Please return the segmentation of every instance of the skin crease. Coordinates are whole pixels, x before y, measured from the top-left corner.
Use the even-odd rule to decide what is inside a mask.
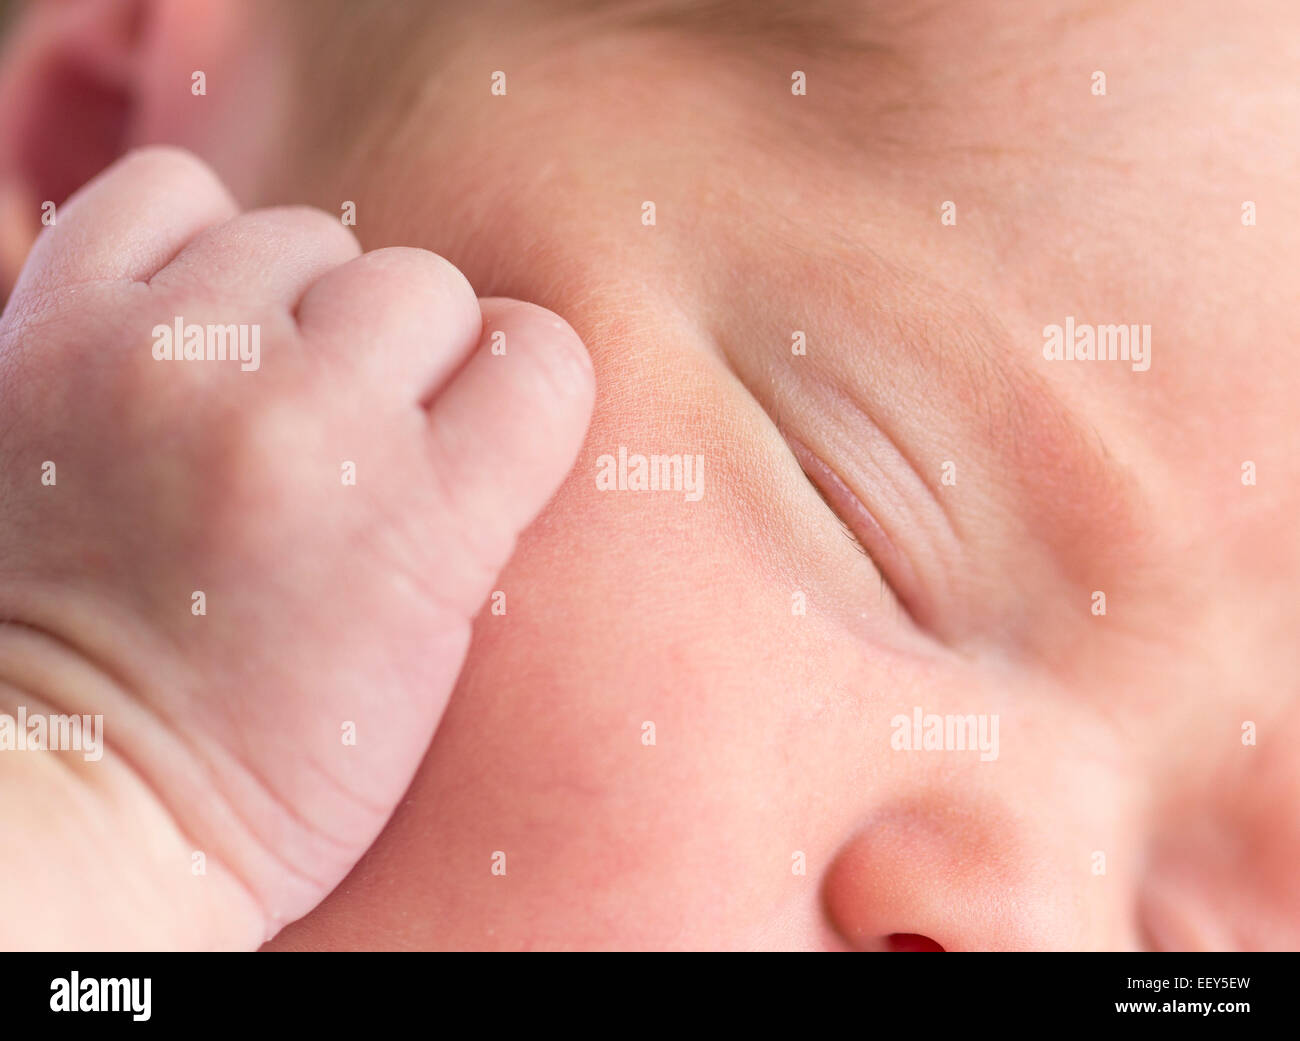
[[[210,80],[263,84],[267,103],[253,110],[215,89],[197,110],[145,94],[133,138],[185,144],[210,161],[246,204],[356,202],[363,246],[423,245],[460,266],[479,294],[530,299],[567,317],[591,351],[599,385],[596,415],[575,471],[498,580],[508,614],[479,616],[466,668],[424,764],[385,832],[338,890],[270,947],[888,949],[892,933],[923,934],[947,949],[1293,948],[1300,943],[1300,795],[1297,618],[1296,308],[1295,87],[1295,7],[1266,2],[1242,16],[1206,2],[1170,15],[1142,5],[1049,4],[1016,25],[990,25],[979,4],[946,5],[932,17],[846,26],[884,48],[811,50],[780,32],[738,53],[721,34],[630,25],[562,10],[490,5],[426,51],[411,37],[405,62],[368,39],[323,90],[294,88],[292,60],[271,76],[260,55],[293,48],[289,15],[255,16],[259,47],[209,55]],[[1066,319],[1152,325],[1152,368],[1043,361],[1041,327]],[[705,455],[705,497],[596,491],[596,458],[621,444],[633,451]],[[892,595],[802,474],[781,428],[845,477],[888,538],[874,557],[908,586]],[[1000,715],[1000,756],[890,751],[891,716],[926,712]],[[152,70],[193,68],[174,14],[156,21]],[[394,85],[425,87],[393,101],[363,74],[367,46],[391,59]],[[225,148],[240,114],[263,147]],[[789,94],[794,68],[808,71],[808,96]],[[488,93],[494,69],[509,73],[507,97]],[[807,332],[808,355],[790,355],[793,329]],[[1107,592],[1107,615],[1090,614],[1092,590]],[[1096,68],[1109,78],[1105,98],[1088,90]],[[940,225],[943,201],[957,202],[958,224]],[[1258,226],[1240,224],[1245,199],[1258,205]],[[655,227],[640,224],[644,199],[657,203]],[[1241,484],[1242,461],[1256,463],[1258,485]],[[507,875],[491,874],[493,851],[507,853]],[[1245,720],[1257,724],[1258,745],[1241,744]],[[950,459],[958,484],[938,482]]]

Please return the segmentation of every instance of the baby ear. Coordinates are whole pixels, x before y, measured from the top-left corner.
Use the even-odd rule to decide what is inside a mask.
[[[0,69],[0,291],[8,292],[41,225],[57,221],[57,208],[74,190],[112,162],[123,151],[137,96],[140,51],[147,28],[150,0],[45,0],[26,5],[9,30]]]

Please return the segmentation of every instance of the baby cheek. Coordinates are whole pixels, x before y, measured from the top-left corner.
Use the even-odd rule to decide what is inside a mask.
[[[490,605],[480,614],[467,667],[426,767],[424,803],[439,806],[445,833],[426,840],[443,850],[481,832],[485,821],[511,863],[509,887],[481,888],[497,916],[504,896],[513,907],[493,928],[527,918],[536,933],[562,938],[568,921],[608,930],[607,942],[624,946],[754,945],[771,918],[798,923],[781,934],[778,946],[813,945],[822,920],[817,877],[870,785],[869,705],[887,676],[863,673],[861,645],[833,622],[817,599],[796,601],[791,584],[761,572],[725,526],[674,523],[665,499],[636,500],[636,492],[597,492],[589,479],[563,491],[541,522],[526,534],[500,581],[499,614]],[[887,730],[879,731],[879,749],[888,754]],[[673,509],[710,508],[682,500]]]
[[[1157,946],[1176,949],[1232,949],[1293,950],[1300,946],[1300,893],[1296,866],[1300,861],[1300,763],[1293,751],[1300,739],[1300,725],[1253,719],[1241,738],[1230,734],[1229,762],[1213,761],[1203,776],[1185,778],[1182,800],[1160,816],[1142,896],[1143,916]]]
[[[1258,755],[1257,777],[1245,779],[1239,796],[1220,809],[1232,839],[1226,842],[1221,839],[1214,846],[1219,853],[1232,852],[1221,860],[1220,876],[1214,880],[1219,893],[1235,893],[1234,923],[1241,945],[1250,949],[1293,950],[1300,946],[1300,824],[1300,758],[1294,752],[1300,743],[1300,724],[1286,729],[1273,728],[1266,742],[1254,748],[1243,744],[1242,756]]]

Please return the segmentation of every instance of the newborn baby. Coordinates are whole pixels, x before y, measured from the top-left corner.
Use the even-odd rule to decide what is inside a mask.
[[[187,164],[170,151],[126,160],[44,231],[4,320],[4,505],[7,700],[50,701],[105,714],[105,763],[76,767],[87,784],[111,767],[151,815],[102,843],[185,913],[185,931],[151,933],[143,895],[104,892],[123,909],[90,941],[35,924],[11,943],[248,945],[281,926],[274,948],[1289,949],[1300,943],[1300,689],[1297,416],[1297,239],[1295,5],[1145,7],[1048,2],[1011,16],[978,3],[910,5],[570,0],[461,4],[87,2],[36,6],[15,32],[0,98],[10,281],[43,212],[133,146],[167,142],[202,156],[244,207],[309,203],[331,216],[205,210],[203,236],[175,230],[217,192],[193,167],[155,183],[139,164]],[[583,430],[583,397],[484,385],[451,427],[453,477],[425,455],[430,422],[459,379],[511,380],[517,340],[578,356],[551,313],[564,317],[592,353],[595,413],[571,473],[495,579],[492,571]],[[262,323],[261,367],[150,358],[154,324],[251,322],[221,305],[236,289],[279,315]],[[64,771],[22,820],[76,872],[88,819]],[[435,717],[459,653],[457,618],[483,604],[442,722]],[[133,218],[90,206],[108,185],[143,191]],[[41,487],[40,466],[64,452],[99,495],[79,500],[73,465]],[[59,237],[97,219],[91,270]],[[44,306],[78,321],[48,330],[21,317]],[[138,284],[171,295],[157,317]]]

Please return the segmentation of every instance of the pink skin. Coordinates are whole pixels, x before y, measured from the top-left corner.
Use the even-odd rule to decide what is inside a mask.
[[[707,35],[579,27],[520,8],[506,27],[469,20],[422,107],[396,111],[379,152],[311,137],[339,100],[371,89],[338,68],[338,96],[275,87],[249,135],[294,145],[225,152],[235,102],[215,94],[181,116],[174,96],[140,99],[139,127],[198,149],[251,202],[356,200],[364,245],[419,244],[452,259],[480,293],[518,295],[564,314],[592,350],[600,391],[579,464],[500,577],[507,614],[481,613],[458,689],[404,802],[345,883],[274,946],[860,948],[1081,948],[1292,948],[1300,943],[1300,743],[1296,432],[1298,213],[1292,141],[1300,97],[1278,49],[1298,17],[1287,3],[1240,20],[1209,2],[1167,17],[1139,7],[1082,18],[1065,4],[996,37],[979,4],[950,6],[942,19],[866,27],[888,51],[805,53],[781,36],[740,56]],[[635,451],[705,455],[705,497],[597,491],[597,458],[623,444]],[[1153,366],[1045,362],[1041,328],[1065,320],[1152,325]],[[925,711],[1000,716],[1000,755],[891,751],[892,717]],[[840,475],[857,503],[829,494],[872,558],[855,548],[802,471],[793,442]],[[260,58],[229,51],[228,80],[267,82]],[[789,94],[790,69],[809,71],[808,96]],[[493,69],[511,74],[506,99],[488,93]],[[190,67],[179,42],[155,58]],[[1241,225],[1242,201],[1258,204],[1258,226]],[[806,332],[808,355],[791,355],[791,331]],[[1107,97],[1089,91],[1096,68],[1108,74]],[[957,225],[939,223],[943,201],[957,202]],[[656,226],[641,225],[642,201],[656,201]],[[274,18],[250,38],[276,39]]]
[[[0,381],[8,421],[0,437],[0,618],[0,707],[8,718],[41,710],[102,718],[106,756],[52,768],[54,754],[3,757],[0,786],[25,798],[5,800],[4,831],[29,837],[0,856],[0,871],[26,907],[69,906],[69,893],[153,891],[148,915],[134,912],[131,898],[96,899],[56,923],[6,915],[0,946],[254,946],[318,904],[356,862],[392,812],[430,740],[464,659],[472,620],[521,531],[554,491],[582,441],[594,394],[590,359],[565,322],[537,306],[507,299],[478,300],[460,272],[430,252],[398,246],[365,254],[335,217],[299,206],[242,213],[205,165],[178,149],[137,150],[77,192],[36,242],[0,321]],[[239,360],[172,357],[159,334],[209,323],[238,329]]]

